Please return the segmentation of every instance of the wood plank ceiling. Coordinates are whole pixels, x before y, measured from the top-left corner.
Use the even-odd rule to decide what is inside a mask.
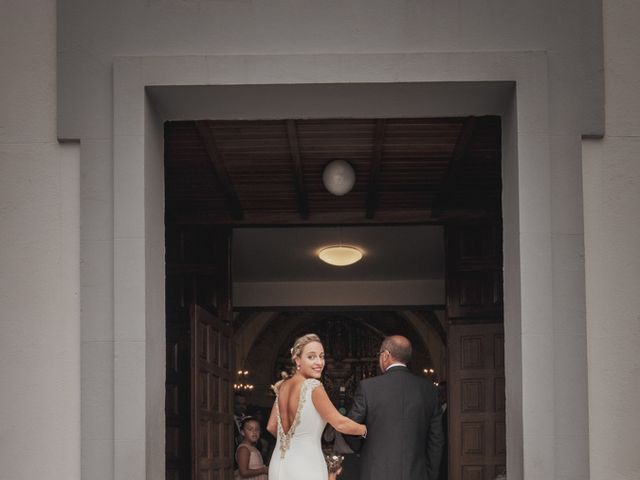
[[[501,206],[501,133],[499,116],[480,117],[375,119],[302,119],[243,121],[178,121],[165,123],[166,221],[170,224],[276,224],[439,223],[454,219],[499,218]],[[324,166],[334,159],[344,159],[352,165],[356,173],[356,182],[352,192],[340,197],[328,193],[321,182]]]

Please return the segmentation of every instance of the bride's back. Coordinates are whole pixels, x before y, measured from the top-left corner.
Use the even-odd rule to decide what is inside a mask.
[[[300,393],[303,382],[293,378],[291,378],[284,381],[280,386],[278,392],[278,406],[282,428],[284,432],[288,432],[295,418],[300,400]]]
[[[279,454],[274,454],[271,459],[269,470],[269,478],[273,480],[327,480],[327,470],[321,446],[321,436],[326,423],[313,404],[312,392],[322,384],[315,378],[305,378],[298,375],[284,381],[276,387],[277,399],[274,408],[277,425],[277,435],[276,450]]]

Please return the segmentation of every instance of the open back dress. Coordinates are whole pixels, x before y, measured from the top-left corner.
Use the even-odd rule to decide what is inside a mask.
[[[284,431],[281,419],[277,391],[275,403],[277,418],[277,439],[275,448],[269,467],[269,480],[327,480],[328,472],[321,445],[321,437],[326,424],[316,409],[312,401],[312,393],[314,389],[322,385],[320,381],[311,378],[305,380],[300,389],[298,406],[292,423],[288,431]]]

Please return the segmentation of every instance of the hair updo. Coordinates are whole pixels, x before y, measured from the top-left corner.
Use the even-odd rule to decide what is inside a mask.
[[[295,374],[296,370],[296,366],[295,359],[301,357],[304,347],[310,343],[315,342],[322,343],[319,336],[314,333],[310,333],[302,336],[296,339],[290,351],[292,367],[290,372],[281,371],[281,379],[272,387],[276,392],[279,387],[283,381],[289,378]]]
[[[305,346],[310,343],[315,342],[322,343],[318,335],[313,333],[309,333],[302,336],[296,339],[293,346],[290,351],[291,355],[291,360],[295,367],[295,358],[300,357]]]

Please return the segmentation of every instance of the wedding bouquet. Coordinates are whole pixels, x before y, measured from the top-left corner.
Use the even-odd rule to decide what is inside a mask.
[[[342,463],[344,459],[344,456],[332,453],[332,454],[325,455],[325,460],[327,464],[328,470],[330,473],[334,473],[338,471],[342,467]]]

